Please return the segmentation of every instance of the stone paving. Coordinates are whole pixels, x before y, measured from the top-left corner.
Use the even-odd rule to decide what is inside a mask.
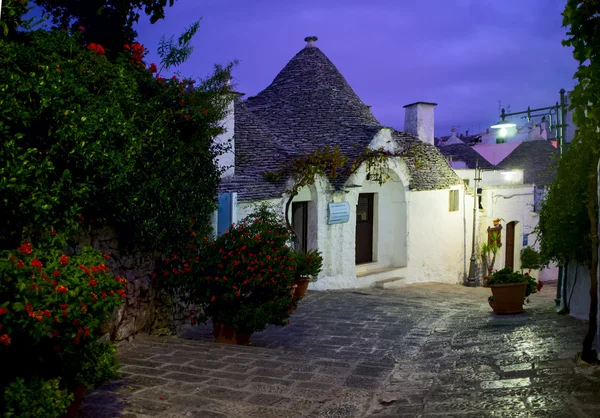
[[[554,313],[555,286],[545,286],[541,293],[533,295],[525,313],[517,316],[501,317],[492,314],[487,302],[490,289],[425,283],[394,290],[374,290],[310,292],[291,318],[291,326],[270,329],[254,335],[252,347],[212,344],[210,328],[203,326],[184,329],[179,338],[140,336],[133,342],[120,347],[123,379],[106,385],[88,395],[79,417],[207,417],[461,417],[600,417],[600,371],[595,367],[577,367],[574,361],[587,327],[584,322]]]

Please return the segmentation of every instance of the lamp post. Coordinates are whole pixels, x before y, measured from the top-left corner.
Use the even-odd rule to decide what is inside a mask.
[[[479,181],[481,181],[481,170],[478,164],[478,158],[476,161],[473,195],[473,219],[472,238],[471,259],[470,257],[469,273],[467,279],[466,286],[471,287],[476,287],[477,284],[475,274],[476,276],[477,265],[475,252],[476,244],[476,221],[477,217],[478,197]]]
[[[566,89],[561,89],[559,93],[560,95],[560,102],[556,102],[555,106],[544,107],[532,110],[529,106],[526,111],[507,113],[502,109],[499,122],[490,128],[506,129],[508,127],[517,126],[513,123],[505,120],[506,117],[520,115],[527,115],[523,117],[529,122],[532,117],[549,116],[550,122],[550,127],[554,130],[557,141],[557,146],[560,156],[562,155],[564,142],[566,139],[566,129],[567,125],[565,119],[567,110],[565,98]],[[561,305],[561,299],[562,289],[564,285],[564,270],[562,266],[559,266],[559,274],[557,286],[557,291],[555,301],[557,307]],[[555,123],[552,122],[555,118]]]

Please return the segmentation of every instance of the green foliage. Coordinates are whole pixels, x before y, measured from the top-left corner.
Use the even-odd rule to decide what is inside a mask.
[[[597,218],[597,168],[600,146],[600,135],[597,130],[600,125],[600,108],[598,100],[600,95],[600,20],[598,0],[568,0],[563,15],[563,26],[568,28],[567,39],[563,41],[563,45],[573,47],[573,57],[580,63],[574,77],[579,81],[570,95],[571,108],[574,112],[573,119],[577,129],[574,140],[569,144],[560,161],[557,174],[542,205],[537,232],[540,239],[541,261],[542,265],[546,265],[550,262],[564,263],[568,261],[589,265],[597,249],[593,241],[597,237],[592,224]]]
[[[47,15],[51,16],[54,24],[60,28],[78,27],[82,25],[85,29],[85,41],[103,45],[111,55],[119,53],[123,45],[132,43],[137,35],[134,26],[139,20],[141,10],[150,17],[151,24],[165,17],[165,8],[173,6],[175,0],[44,0],[34,0],[35,4],[40,7]]]
[[[497,271],[493,273],[491,278],[488,281],[488,285],[506,284],[517,283],[527,283],[528,285],[526,291],[526,297],[532,294],[537,292],[542,286],[540,282],[536,281],[536,279],[532,277],[528,274],[523,274],[519,272],[513,272],[512,268],[508,267]]]
[[[290,315],[297,300],[292,297],[290,288],[293,284],[296,267],[293,252],[288,243],[291,239],[291,233],[280,217],[262,205],[239,223],[231,226],[227,232],[213,241],[200,238],[196,257],[175,255],[165,260],[165,265],[160,279],[163,284],[178,292],[183,301],[196,306],[195,314],[191,319],[192,323],[205,322],[211,318],[214,322],[222,322],[243,334],[261,331],[269,324],[282,326],[288,323],[287,319]]]
[[[0,412],[3,412],[3,417],[10,418],[61,418],[66,412],[68,407],[73,400],[73,393],[60,385],[60,378],[46,380],[40,377],[36,377],[28,380],[19,377],[9,384],[4,393],[3,406],[0,406]]]
[[[212,146],[213,138],[221,132],[220,123],[229,100],[222,87],[229,76],[229,67],[219,69],[195,89],[187,90],[187,80],[154,78],[155,65],[144,70],[144,47],[136,44],[129,45],[112,61],[102,54],[101,45],[83,46],[81,32],[37,31],[22,34],[16,41],[0,41],[0,90],[2,97],[0,113],[0,213],[3,221],[0,227],[0,248],[15,248],[22,239],[36,240],[36,231],[53,229],[64,230],[78,224],[75,217],[83,215],[87,223],[97,226],[109,224],[119,227],[121,237],[128,238],[140,248],[162,251],[177,249],[182,245],[181,238],[190,225],[190,216],[200,220],[194,226],[202,235],[209,229],[208,220],[215,207],[214,198],[220,174],[215,164],[215,157],[221,150]]]
[[[521,250],[520,258],[521,268],[524,269],[540,269],[540,259],[539,261],[540,256],[538,252],[529,246],[527,246]]]
[[[179,37],[177,43],[174,42],[174,38],[173,36],[167,41],[164,34],[159,43],[158,53],[161,58],[161,70],[159,70],[159,75],[163,68],[167,70],[172,67],[180,65],[186,61],[191,55],[193,51],[193,47],[191,44],[191,40],[199,28],[200,21],[196,21]]]
[[[500,249],[497,243],[497,240],[492,239],[490,242],[483,243],[481,247],[481,254],[482,260],[484,264],[484,268],[491,272],[493,269],[495,262],[496,256]]]
[[[298,278],[313,277],[318,275],[322,269],[322,265],[323,259],[321,253],[317,250],[311,250],[306,252],[294,251],[294,257],[296,266],[296,270],[295,277]]]

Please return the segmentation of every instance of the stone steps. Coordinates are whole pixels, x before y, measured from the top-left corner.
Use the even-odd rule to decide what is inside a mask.
[[[375,281],[374,286],[375,288],[386,289],[393,289],[402,287],[406,286],[406,282],[404,277],[395,277],[391,278],[385,279]]]

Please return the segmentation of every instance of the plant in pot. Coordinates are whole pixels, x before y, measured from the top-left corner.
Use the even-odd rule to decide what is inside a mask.
[[[492,277],[488,280],[488,284],[492,291],[492,297],[488,298],[490,305],[496,314],[515,314],[522,313],[525,300],[531,294],[541,290],[542,283],[536,280],[527,273],[514,272],[510,266],[493,273]]]
[[[304,297],[306,294],[308,286],[313,277],[318,275],[322,268],[323,259],[320,252],[317,250],[313,250],[306,252],[300,252],[296,251],[294,254],[296,264],[295,283],[297,286],[295,293],[295,297]]]
[[[182,301],[194,306],[190,320],[192,324],[203,323],[212,320],[216,342],[235,344],[249,344],[251,334],[264,330],[267,325],[286,326],[298,300],[292,293],[296,268],[293,250],[288,244],[292,232],[283,222],[282,218],[262,204],[256,210],[213,241],[205,239],[198,242],[198,256],[186,258],[174,256],[164,261],[168,267],[162,275],[178,288]]]
[[[496,256],[499,251],[499,247],[494,239],[492,242],[488,242],[483,244],[481,248],[481,255],[484,269],[483,286],[486,287],[488,286],[488,282],[493,270],[496,258]]]
[[[541,265],[539,253],[535,250],[529,246],[527,246],[521,250],[520,258],[521,266],[522,271],[526,269],[528,270],[528,273],[531,273],[532,268],[534,270],[540,269]]]

